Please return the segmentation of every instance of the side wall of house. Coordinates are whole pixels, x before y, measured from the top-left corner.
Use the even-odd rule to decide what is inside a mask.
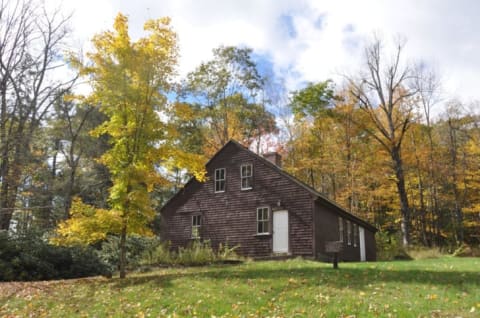
[[[316,229],[315,234],[316,257],[321,260],[331,261],[332,255],[325,253],[325,243],[329,241],[340,241],[339,221],[343,221],[343,250],[339,255],[340,261],[360,261],[360,245],[358,227],[361,226],[365,228],[365,239],[366,261],[375,261],[376,257],[375,236],[373,232],[360,224],[356,223],[354,219],[350,219],[346,216],[342,216],[334,211],[334,207],[327,203],[323,204],[317,200],[315,203],[315,225]],[[350,241],[348,238],[348,232],[347,219],[350,223]],[[358,234],[355,236],[354,231]]]
[[[212,246],[216,248],[220,244],[227,244],[231,246],[239,246],[236,252],[249,257],[263,257],[272,255],[272,234],[257,234],[257,207],[268,207],[270,211],[269,219],[270,233],[272,228],[272,213],[274,209],[289,210],[289,252],[293,255],[313,256],[313,222],[312,199],[311,194],[305,189],[280,173],[268,163],[236,145],[230,144],[225,147],[209,164],[207,168],[208,181],[204,183],[193,181],[187,186],[163,209],[162,216],[163,221],[162,232],[162,238],[169,241],[174,249],[180,246],[185,246],[192,241],[192,215],[201,215],[202,223],[200,230],[200,235],[202,239],[211,241]],[[240,168],[241,164],[253,164],[253,190],[241,190]],[[214,174],[216,168],[226,168],[226,190],[222,193],[214,193]]]
[[[366,255],[366,260],[369,261],[376,261],[376,246],[375,233],[372,232],[366,229],[365,232]]]
[[[316,258],[320,260],[326,261],[330,261],[331,257],[325,253],[325,242],[332,241],[338,241],[339,239],[337,221],[338,215],[330,210],[329,208],[317,201],[315,203],[315,240]]]

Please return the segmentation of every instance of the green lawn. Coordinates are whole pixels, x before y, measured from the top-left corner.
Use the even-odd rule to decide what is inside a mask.
[[[218,266],[176,269],[164,269],[142,274],[131,274],[126,280],[100,278],[34,283],[0,283],[0,317],[15,317],[194,317],[367,317],[480,317],[480,258],[445,258],[409,261],[366,263],[340,263],[340,270],[333,270],[329,264],[297,259],[284,261],[251,262],[240,265]]]

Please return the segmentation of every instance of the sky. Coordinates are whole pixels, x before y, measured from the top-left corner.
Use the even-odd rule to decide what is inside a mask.
[[[212,56],[212,49],[222,45],[248,46],[253,49],[259,62],[268,66],[275,75],[284,79],[288,90],[300,89],[305,83],[333,79],[339,83],[343,75],[355,74],[362,64],[363,49],[374,34],[381,36],[387,44],[398,38],[406,40],[405,57],[408,62],[422,62],[434,69],[441,79],[445,98],[457,98],[467,103],[480,99],[480,18],[480,0],[404,0],[400,1],[378,0],[347,1],[335,0],[199,0],[45,0],[48,6],[60,6],[65,14],[72,13],[71,23],[73,44],[88,51],[89,40],[94,34],[111,28],[116,14],[120,12],[128,16],[132,38],[141,36],[143,23],[148,19],[169,16],[178,35],[181,56],[178,71],[181,77],[191,71],[203,61],[209,60]]]

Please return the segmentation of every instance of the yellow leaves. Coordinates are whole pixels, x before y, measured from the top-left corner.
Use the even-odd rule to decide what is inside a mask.
[[[118,13],[115,19],[114,25],[114,29],[121,34],[123,33],[127,33],[128,31],[128,18],[124,15],[122,13]]]
[[[118,211],[111,210],[99,209],[83,203],[79,198],[75,198],[72,203],[72,206],[70,211],[71,217],[67,220],[60,223],[56,230],[55,236],[51,239],[51,243],[58,245],[88,245],[104,239],[108,233],[119,233],[121,226],[121,219]]]
[[[117,234],[121,233],[122,224],[126,221],[128,233],[147,236],[151,236],[152,232],[146,225],[151,221],[155,214],[154,209],[145,205],[145,201],[149,199],[141,192],[137,191],[132,191],[128,196],[131,201],[129,210],[110,209],[110,210],[96,208],[84,203],[77,197],[72,203],[70,219],[64,221],[59,224],[56,230],[55,235],[51,240],[51,244],[68,246],[77,245],[88,245],[106,239],[108,234]],[[122,203],[118,205],[122,208]]]
[[[295,285],[299,282],[294,278],[289,278],[288,283],[294,285]]]
[[[173,106],[173,111],[176,117],[187,121],[192,120],[197,117],[197,115],[193,108],[189,105],[185,103],[175,103],[174,108]]]
[[[157,153],[158,157],[162,159],[166,168],[170,169],[175,167],[185,169],[192,173],[198,181],[203,182],[206,180],[206,172],[204,167],[206,160],[204,156],[185,152],[172,145],[165,144],[158,149]]]
[[[167,183],[157,170],[159,164],[187,169],[193,173],[197,179],[204,180],[205,176],[203,165],[205,161],[203,157],[189,154],[178,149],[175,143],[175,134],[169,134],[169,125],[160,119],[159,112],[167,110],[165,91],[171,86],[169,82],[174,73],[177,54],[176,35],[170,27],[170,18],[147,21],[144,27],[148,34],[136,41],[131,41],[128,32],[128,18],[122,14],[118,14],[114,23],[114,30],[97,34],[92,40],[94,50],[87,53],[87,63],[74,54],[69,54],[70,65],[88,80],[92,88],[92,93],[87,97],[71,96],[67,98],[88,101],[92,105],[98,105],[98,110],[109,118],[90,133],[96,137],[108,134],[111,148],[98,160],[109,169],[113,185],[110,190],[109,202],[111,210],[98,209],[83,203],[78,199],[74,200],[71,210],[71,218],[59,224],[53,243],[66,245],[89,244],[104,239],[107,234],[119,234],[126,224],[128,234],[152,235],[147,225],[153,218],[155,214],[149,192],[153,191],[155,185]]]

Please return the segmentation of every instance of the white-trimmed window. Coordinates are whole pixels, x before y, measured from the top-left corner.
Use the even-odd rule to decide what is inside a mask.
[[[200,238],[200,230],[202,222],[201,215],[193,215],[192,218],[192,238],[196,239]]]
[[[344,228],[343,219],[342,217],[338,217],[338,222],[339,236],[339,240],[340,242],[344,242]]]
[[[352,243],[352,239],[351,241],[352,235],[351,236],[352,232],[351,222],[348,220],[346,221],[347,225],[347,245],[351,245]]]
[[[356,247],[358,246],[358,228],[357,224],[354,223],[353,226],[353,235],[354,237],[353,242],[353,246]]]
[[[243,164],[240,169],[241,179],[241,190],[245,190],[252,189],[253,185],[253,168],[252,164]]]
[[[259,207],[261,208],[257,208],[257,234],[269,234],[269,208],[267,207]]]
[[[220,168],[215,170],[215,192],[223,192],[225,191],[226,179],[226,169],[224,168]]]

